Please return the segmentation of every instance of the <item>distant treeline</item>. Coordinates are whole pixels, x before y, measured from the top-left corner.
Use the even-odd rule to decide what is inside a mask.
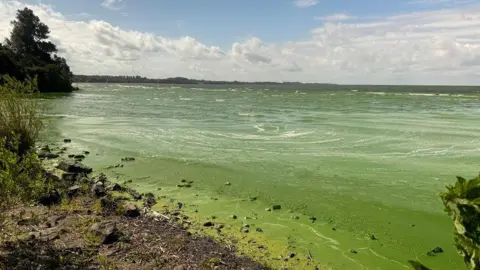
[[[73,82],[86,83],[147,83],[170,84],[239,84],[237,85],[246,84],[272,84],[270,85],[279,84],[301,84],[297,82],[286,82],[282,83],[276,82],[253,82],[231,81],[221,81],[203,80],[191,79],[183,77],[177,77],[161,79],[154,79],[138,76],[119,76],[97,75],[74,75]]]
[[[145,84],[149,83],[162,84],[179,84],[187,86],[190,85],[209,85],[209,87],[231,85],[256,88],[259,87],[280,90],[318,91],[339,91],[380,92],[391,92],[434,93],[480,93],[480,86],[450,86],[418,85],[346,85],[322,83],[279,82],[253,82],[231,81],[222,81],[204,80],[190,79],[182,77],[178,77],[161,79],[154,79],[138,76],[119,76],[97,75],[74,75],[73,82],[80,83],[130,83]]]

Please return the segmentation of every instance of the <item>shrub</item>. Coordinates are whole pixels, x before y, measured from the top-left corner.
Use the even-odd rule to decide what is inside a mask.
[[[45,193],[50,188],[44,177],[41,163],[35,154],[29,154],[22,156],[17,155],[15,152],[15,147],[19,145],[19,140],[12,136],[11,135],[12,140],[8,143],[10,147],[0,147],[0,211],[4,210],[10,206],[16,203],[28,201],[38,197],[38,195]],[[6,145],[6,138],[0,138],[0,145]]]
[[[445,210],[453,219],[455,229],[454,234],[455,245],[460,254],[463,256],[465,264],[471,269],[480,269],[480,176],[477,177],[470,180],[467,180],[461,177],[457,177],[457,182],[453,186],[451,185],[447,186],[447,191],[441,194],[441,198],[445,206]]]
[[[40,130],[42,126],[42,122],[39,111],[40,109],[38,94],[36,87],[36,81],[32,82],[19,82],[8,76],[1,77],[0,94],[0,138],[6,138],[4,145],[11,148],[15,148],[18,155],[23,156],[33,149]],[[19,145],[9,146],[14,139],[13,136],[18,138],[14,138]]]
[[[15,203],[28,201],[34,199],[39,195],[47,191],[49,187],[43,172],[42,166],[35,152],[34,145],[41,127],[42,123],[39,112],[38,100],[36,96],[35,83],[25,83],[19,82],[7,76],[1,77],[0,94],[0,212],[4,210]]]

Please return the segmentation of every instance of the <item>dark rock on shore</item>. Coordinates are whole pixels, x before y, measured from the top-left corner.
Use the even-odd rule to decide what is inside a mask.
[[[78,160],[82,160],[85,159],[85,155],[81,154],[77,154],[76,156],[75,154],[73,158]]]
[[[112,186],[111,190],[112,188],[112,191],[116,191],[120,192],[125,190],[125,188],[120,185],[116,183]]]
[[[71,143],[71,139],[65,138],[64,141],[64,143]]]
[[[70,154],[69,153],[68,158],[74,158],[75,155],[74,154]]]
[[[83,151],[84,156],[85,155],[89,155],[91,153],[88,151]]]
[[[75,173],[83,173],[88,174],[92,173],[93,169],[82,164],[78,162],[75,162],[63,160],[58,164],[57,168],[66,172]]]
[[[441,247],[437,247],[427,253],[428,256],[436,256],[436,255],[444,252],[444,251]]]
[[[317,218],[313,216],[309,217],[309,218],[312,222],[313,224],[317,219]]]
[[[144,207],[149,208],[150,208],[156,204],[157,203],[155,199],[155,197],[153,193],[148,193],[146,194],[145,194],[143,202]]]
[[[52,153],[48,151],[43,151],[39,153],[38,156],[41,159],[54,159],[59,157],[59,155],[57,154]]]
[[[41,205],[49,206],[57,204],[61,202],[61,197],[58,191],[54,190],[52,190],[52,191],[48,193],[41,196],[40,197],[38,201]]]
[[[91,189],[92,194],[93,194],[97,197],[102,197],[106,195],[106,193],[105,188],[103,183],[99,182],[98,182],[94,184]]]
[[[280,210],[281,209],[281,205],[274,205],[270,208],[273,210]]]
[[[204,223],[203,226],[206,227],[210,227],[214,226],[214,223],[210,221],[208,221]]]
[[[94,234],[98,237],[100,237],[101,241],[99,241],[103,244],[110,244],[115,242],[118,241],[120,234],[118,230],[114,221],[104,221],[106,222],[97,223],[93,224],[89,229],[90,232]]]
[[[140,211],[136,205],[132,203],[126,203],[122,205],[122,209],[124,214],[124,216],[128,217],[133,218],[140,216]]]
[[[70,198],[74,197],[80,192],[81,188],[80,186],[76,185],[73,186],[68,189],[68,193],[67,193]]]
[[[133,157],[124,157],[126,158],[122,158],[121,161],[124,162],[128,162],[135,161],[135,158]]]

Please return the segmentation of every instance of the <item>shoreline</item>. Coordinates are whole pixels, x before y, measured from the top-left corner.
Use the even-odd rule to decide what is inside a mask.
[[[218,221],[213,217],[206,220],[195,214],[196,210],[194,205],[190,205],[169,199],[165,196],[156,196],[151,193],[140,194],[126,183],[119,185],[118,180],[109,176],[105,186],[105,192],[115,200],[135,204],[141,214],[141,219],[151,219],[157,222],[166,223],[184,233],[212,241],[218,246],[227,249],[227,253],[235,258],[247,258],[248,263],[256,262],[277,269],[281,268],[294,269],[319,269],[311,256],[305,260],[302,254],[286,251],[281,255],[273,255],[277,252],[270,253],[266,240],[261,236],[262,230],[253,224],[245,224],[240,230],[231,224]],[[51,148],[48,152],[41,151],[40,156],[45,157],[43,164],[48,171],[55,171],[59,179],[71,179],[72,175],[55,169],[63,158],[72,162],[75,157],[78,163],[89,157],[90,152],[85,152],[74,157],[68,148],[69,141]],[[129,162],[135,162],[133,158],[129,158],[112,167],[128,166]],[[104,177],[103,172],[93,172],[90,183],[99,177]],[[192,185],[186,180],[181,180],[179,185]],[[246,268],[249,269],[269,269],[263,266],[259,268]],[[101,201],[103,197],[96,199]]]

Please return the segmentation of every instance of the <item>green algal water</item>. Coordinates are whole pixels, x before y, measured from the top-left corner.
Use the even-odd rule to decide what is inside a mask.
[[[219,220],[240,227],[245,221],[263,229],[264,233],[250,232],[252,236],[284,244],[279,250],[293,250],[303,257],[310,252],[315,261],[334,269],[408,269],[408,260],[417,259],[434,269],[465,269],[453,246],[452,226],[437,195],[447,183],[455,182],[455,175],[475,175],[479,172],[480,156],[479,124],[480,118],[480,96],[475,94],[448,95],[396,93],[324,92],[246,88],[204,88],[143,85],[83,84],[82,90],[67,96],[49,96],[47,100],[52,127],[49,136],[72,138],[72,148],[88,150],[92,153],[86,162],[101,170],[115,174],[122,180],[132,180],[132,185],[142,191],[152,191],[192,205],[206,218],[215,215]],[[108,171],[106,167],[119,163],[123,156],[134,156],[137,160],[122,168]],[[195,181],[191,189],[176,188],[182,178]],[[428,257],[427,252],[438,246],[446,252]],[[264,209],[278,203],[283,209],[269,212]],[[238,215],[238,221],[229,220],[232,214]]]

